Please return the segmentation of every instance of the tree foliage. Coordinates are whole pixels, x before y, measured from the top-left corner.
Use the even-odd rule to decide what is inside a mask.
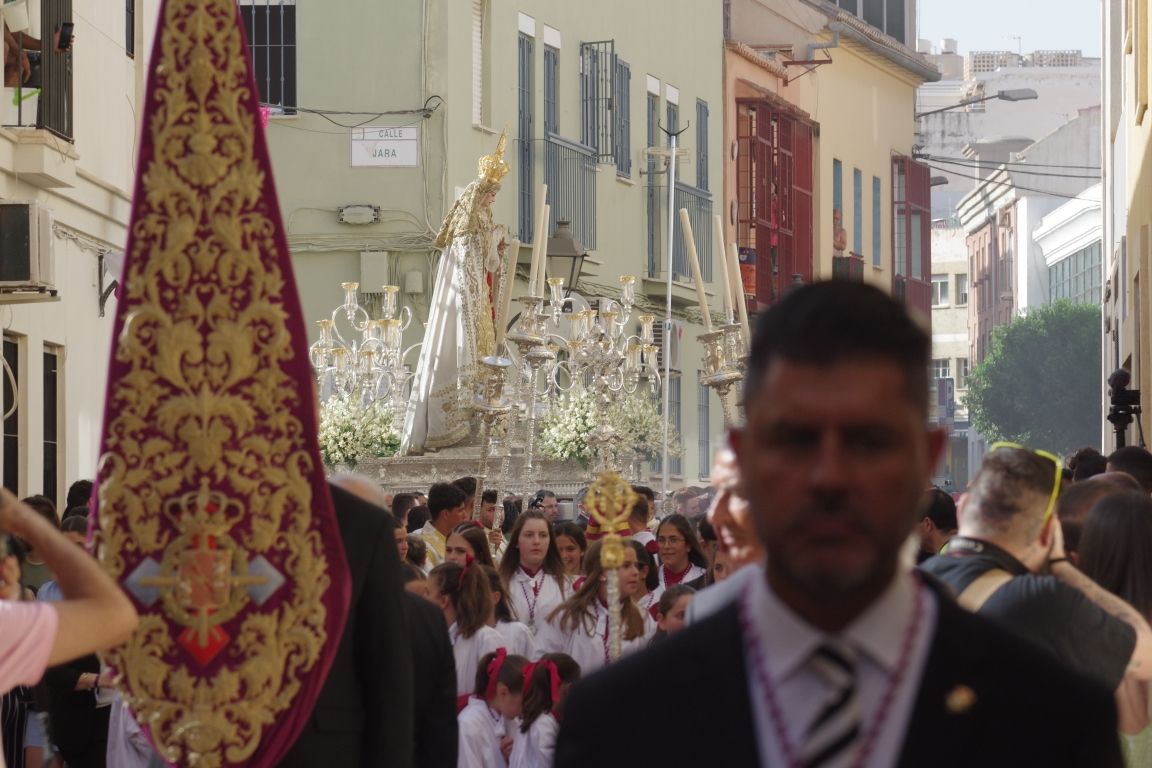
[[[972,370],[966,402],[973,427],[989,440],[1006,440],[1061,453],[1085,446],[1100,446],[1102,430],[1102,340],[1100,307],[1062,301],[1032,310],[1009,325],[994,329],[989,351],[984,360]]]

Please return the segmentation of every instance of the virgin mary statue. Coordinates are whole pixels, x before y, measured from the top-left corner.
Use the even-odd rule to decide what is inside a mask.
[[[500,286],[502,228],[493,225],[490,207],[509,168],[503,159],[507,137],[502,133],[495,152],[479,160],[479,176],[467,186],[446,217],[435,243],[442,251],[432,294],[432,301],[407,413],[401,455],[414,455],[459,444],[471,433],[471,400],[476,388],[477,362],[495,351],[493,286]]]

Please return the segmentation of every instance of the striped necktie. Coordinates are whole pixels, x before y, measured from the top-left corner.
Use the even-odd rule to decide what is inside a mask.
[[[816,649],[808,663],[824,682],[828,691],[827,701],[807,730],[799,752],[800,762],[805,768],[845,768],[855,761],[861,729],[861,718],[856,683],[856,654],[849,646],[840,642],[827,641]]]

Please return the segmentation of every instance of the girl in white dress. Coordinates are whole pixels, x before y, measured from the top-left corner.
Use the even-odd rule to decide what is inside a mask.
[[[487,578],[479,566],[471,563],[465,566],[446,562],[434,567],[429,578],[433,600],[439,604],[449,625],[449,635],[452,643],[457,675],[457,703],[458,711],[464,707],[472,691],[480,658],[504,646],[503,637],[486,623],[492,611],[492,601]]]
[[[521,715],[525,666],[529,663],[522,655],[508,655],[503,647],[494,653],[487,654],[481,658],[476,677],[474,693],[458,716],[459,733],[458,768],[505,768],[514,742],[514,733]]]
[[[475,521],[468,520],[457,525],[448,535],[445,547],[445,560],[463,565],[470,556],[478,565],[495,567],[486,536],[480,524]]]
[[[525,670],[522,724],[509,760],[509,768],[551,768],[564,700],[573,684],[580,678],[581,672],[579,665],[567,654],[547,654],[538,662],[529,665]]]
[[[499,572],[507,584],[513,615],[535,633],[546,618],[570,593],[569,582],[557,549],[550,522],[540,510],[528,510],[518,517],[511,532],[508,545],[499,567]]]
[[[675,584],[685,584],[699,590],[705,586],[705,579],[709,563],[690,522],[682,514],[674,513],[661,521],[657,530],[657,542],[660,552],[659,585],[655,591],[657,599],[664,589]]]
[[[489,625],[496,629],[504,639],[505,646],[510,654],[522,655],[529,659],[537,657],[535,637],[523,623],[515,620],[507,600],[507,589],[495,568],[485,566],[483,569],[488,578],[494,606],[493,614],[490,618]]]
[[[591,545],[585,559],[586,580],[579,590],[550,614],[537,636],[537,647],[545,653],[565,653],[571,656],[586,675],[610,662],[609,609],[607,598],[607,575],[601,565],[602,540]],[[633,600],[639,586],[636,551],[631,547],[624,547],[624,565],[619,570],[619,603],[612,609],[620,612],[622,636],[622,652],[626,654],[642,648],[656,630],[651,618],[637,607]]]
[[[659,584],[656,565],[652,556],[645,545],[634,537],[628,543],[636,553],[639,578],[639,583],[634,600],[641,611],[648,614],[654,622],[658,619],[657,610],[659,598],[655,591]]]

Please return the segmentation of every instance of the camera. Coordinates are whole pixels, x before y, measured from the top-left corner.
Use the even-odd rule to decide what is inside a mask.
[[[1129,371],[1123,368],[1118,368],[1108,377],[1107,382],[1109,388],[1110,404],[1107,420],[1113,424],[1116,434],[1117,446],[1122,448],[1125,444],[1125,434],[1129,425],[1135,420],[1140,431],[1140,445],[1144,445],[1142,428],[1137,417],[1141,412],[1141,400],[1140,391],[1127,389],[1131,382],[1131,375]]]

